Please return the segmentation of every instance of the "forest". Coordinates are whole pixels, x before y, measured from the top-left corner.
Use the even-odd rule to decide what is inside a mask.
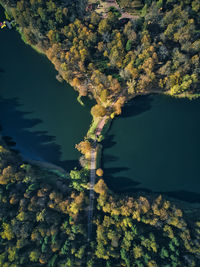
[[[86,266],[90,267],[115,266],[147,266],[151,267],[160,266],[166,267],[185,266],[200,266],[200,218],[195,216],[189,218],[182,210],[160,195],[154,196],[145,196],[145,194],[120,196],[110,191],[101,177],[95,185],[95,200],[93,222],[93,232],[91,240],[87,241],[88,234],[87,219],[89,200],[88,190],[89,175],[85,169],[74,170],[62,177],[48,170],[23,162],[19,155],[12,151],[1,141],[0,154],[0,267],[10,267],[45,266],[49,267]]]
[[[137,12],[133,19],[120,19],[121,14],[112,9],[108,12],[106,17],[102,17],[94,11],[86,12],[87,1],[49,1],[32,0],[28,1],[20,0],[1,0],[2,5],[6,8],[8,17],[14,18],[18,28],[26,42],[46,54],[54,65],[59,74],[59,78],[68,82],[79,92],[80,96],[90,95],[96,99],[97,103],[95,115],[101,117],[106,113],[114,113],[119,114],[125,101],[137,95],[152,93],[164,93],[177,96],[197,97],[199,93],[200,54],[200,5],[198,0],[164,0],[154,1],[150,0],[142,1],[118,0],[122,8],[138,5]],[[124,98],[110,109],[108,108],[115,97],[122,92]]]
[[[200,266],[200,216],[187,216],[185,211],[164,196],[158,195],[148,195],[144,193],[119,195],[109,190],[103,178],[103,172],[100,173],[94,188],[95,194],[92,228],[92,238],[88,241],[89,177],[89,170],[85,168],[72,170],[63,177],[53,172],[25,162],[1,140],[0,145],[0,267],[34,266],[60,267],[71,266],[105,267],[126,266],[151,267]],[[121,14],[112,7],[105,18],[94,11],[86,11],[88,2],[83,0],[72,1],[12,0],[1,0],[0,2],[6,10],[7,19],[14,19],[18,30],[25,42],[48,57],[58,72],[58,79],[70,83],[80,95],[93,97],[97,103],[91,110],[93,117],[100,118],[106,115],[119,115],[125,102],[137,95],[156,93],[163,93],[176,96],[193,98],[199,96],[200,56],[200,4],[198,0],[146,0],[142,1],[118,0],[120,7],[134,14],[134,19],[120,19]],[[91,144],[87,139],[76,147],[90,159]]]

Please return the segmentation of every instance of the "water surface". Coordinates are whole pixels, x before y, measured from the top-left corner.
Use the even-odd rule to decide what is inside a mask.
[[[70,86],[65,83],[61,84],[55,79],[56,73],[54,67],[45,56],[39,54],[29,46],[23,43],[18,33],[13,30],[4,29],[0,31],[0,124],[3,130],[3,135],[10,136],[16,144],[16,148],[26,157],[47,161],[69,168],[76,166],[80,153],[74,148],[75,144],[81,141],[85,135],[89,127],[91,120],[89,104],[83,108],[76,100],[78,94]]]
[[[150,96],[138,97],[132,101],[123,109],[122,116],[118,118],[114,121],[105,144],[106,148],[104,151],[104,166],[108,184],[117,191],[121,191],[140,188],[156,192],[169,192],[184,195],[188,197],[199,199],[200,187],[200,99],[191,101],[186,99],[177,99],[165,96],[154,95]]]
[[[147,96],[136,98],[124,108],[121,116],[115,120],[104,143],[105,147],[103,161],[106,181],[110,187],[117,191],[127,191],[144,190],[156,192],[163,192],[187,200],[200,202],[200,174],[199,170],[200,162],[200,99],[191,101],[184,99],[176,99],[164,96]],[[59,83],[55,78],[56,72],[52,64],[43,56],[36,53],[33,49],[22,42],[18,33],[13,30],[2,30],[0,34],[0,124],[3,129],[3,135],[11,137],[12,141],[16,142],[16,147],[24,156],[34,159],[38,159],[54,163],[69,169],[77,165],[77,161],[80,154],[75,150],[74,145],[82,140],[88,129],[91,119],[89,112],[89,104],[85,109],[76,101],[77,93],[68,85]]]

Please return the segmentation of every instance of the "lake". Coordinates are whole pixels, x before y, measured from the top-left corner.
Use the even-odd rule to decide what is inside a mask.
[[[105,180],[111,188],[118,192],[142,190],[150,192],[161,192],[190,201],[200,201],[200,183],[199,174],[200,158],[199,154],[200,148],[200,99],[192,100],[171,98],[166,96],[153,95],[136,98],[126,105],[120,117],[115,119],[109,132],[103,144],[105,148],[103,154],[103,167],[105,171]],[[66,83],[61,84],[55,79],[56,73],[53,66],[46,57],[37,53],[30,47],[24,44],[16,30],[0,30],[0,123],[3,135],[16,143],[15,148],[19,150],[23,156],[33,159],[51,162],[69,170],[78,165],[79,152],[74,148],[75,144],[81,141],[88,130],[91,120],[89,111],[92,103],[87,100],[86,107],[82,107],[76,100],[78,94]]]
[[[104,154],[104,165],[106,181],[115,191],[135,190],[139,188],[144,190],[156,192],[165,192],[172,196],[178,196],[183,199],[200,201],[200,103],[200,99],[193,100],[183,99],[176,99],[171,97],[158,95],[138,97],[132,100],[122,111],[122,115],[113,122],[107,138],[104,142],[105,147]]]
[[[19,34],[14,30],[4,29],[0,31],[0,124],[2,127],[2,135],[11,137],[12,141],[16,142],[16,149],[19,149],[23,156],[37,160],[41,160],[54,163],[68,169],[72,168],[77,165],[80,154],[75,148],[75,144],[82,141],[88,129],[92,119],[90,112],[91,101],[85,100],[86,107],[82,107],[76,100],[78,94],[70,86],[65,83],[59,83],[55,77],[57,73],[54,69],[54,67],[44,55],[39,54],[23,42]]]

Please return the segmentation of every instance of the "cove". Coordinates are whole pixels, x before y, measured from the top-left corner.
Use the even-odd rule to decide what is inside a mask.
[[[39,54],[23,42],[19,34],[14,30],[5,29],[0,31],[0,124],[2,128],[2,135],[10,137],[12,141],[16,143],[15,148],[20,151],[22,155],[31,159],[44,161],[53,163],[63,167],[68,170],[78,165],[79,152],[75,148],[75,144],[80,142],[85,135],[89,127],[92,118],[89,112],[91,104],[90,100],[85,100],[86,107],[82,107],[76,100],[78,94],[70,86],[65,83],[60,83],[55,79],[56,73],[54,67],[44,55]]]
[[[120,117],[115,119],[104,143],[104,166],[106,181],[111,188],[118,192],[143,190],[151,192],[163,192],[171,196],[190,201],[200,201],[200,103],[200,99],[193,100],[183,99],[176,99],[171,97],[158,95],[149,95],[135,98],[125,106]]]

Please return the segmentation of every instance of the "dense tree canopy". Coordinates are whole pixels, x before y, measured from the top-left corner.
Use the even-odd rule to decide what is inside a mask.
[[[121,197],[109,191],[103,179],[99,179],[94,188],[96,196],[93,223],[93,232],[92,239],[87,243],[87,226],[89,198],[87,186],[89,175],[84,169],[80,171],[74,170],[64,178],[42,169],[22,162],[18,156],[0,145],[0,154],[1,159],[0,176],[0,266],[4,267],[27,266],[64,266],[148,266],[199,266],[200,242],[200,222],[186,219],[183,211],[168,200],[159,196],[152,198],[145,196],[127,196]],[[99,168],[98,175],[102,176],[103,172]]]
[[[53,0],[49,1],[7,1],[3,0],[11,7],[7,9],[9,15],[13,17],[20,28],[27,42],[42,50],[54,64],[63,79],[70,83],[83,95],[92,94],[100,105],[110,105],[107,101],[123,90],[126,100],[138,94],[157,92],[166,92],[172,95],[178,95],[195,96],[199,94],[200,44],[199,25],[200,27],[199,15],[200,9],[198,1],[194,0],[184,1],[137,1],[119,0],[120,6],[125,8],[128,6],[141,11],[127,22],[123,23],[113,10],[107,13],[107,18],[102,18],[94,11],[88,16],[80,15],[80,10],[87,6],[87,1],[65,1],[61,2]]]

